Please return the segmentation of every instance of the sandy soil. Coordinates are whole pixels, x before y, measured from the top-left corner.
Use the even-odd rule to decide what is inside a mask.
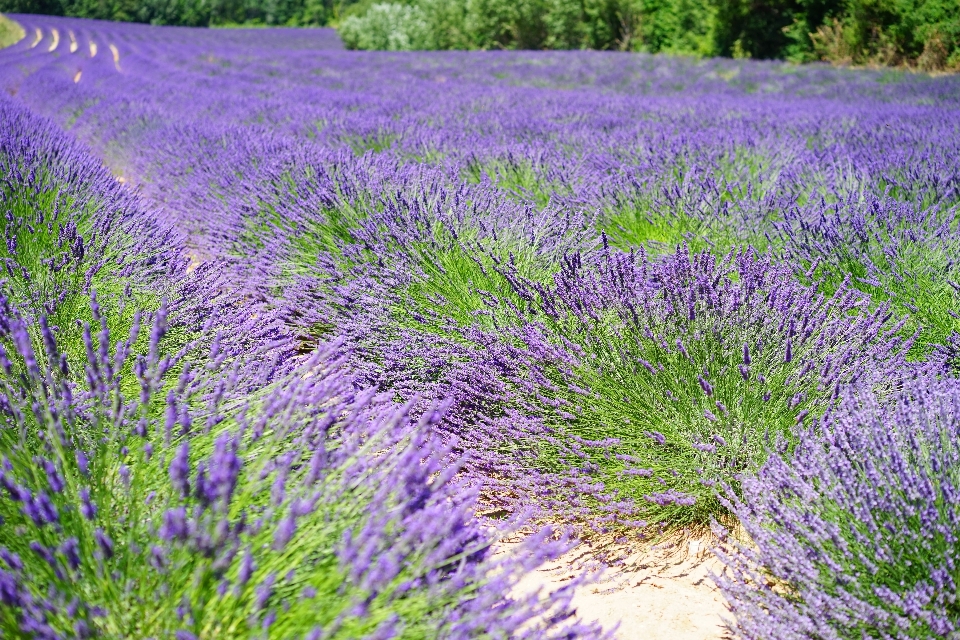
[[[113,44],[109,44],[109,50],[111,51],[115,67],[117,71],[121,71],[120,64],[120,54],[118,48]]]
[[[561,587],[563,578],[569,578],[573,570],[581,567],[593,572],[597,580],[578,589],[573,601],[579,616],[585,620],[597,620],[607,628],[612,628],[619,623],[616,636],[620,640],[720,640],[726,637],[722,619],[728,617],[724,599],[710,577],[709,571],[719,572],[722,567],[710,553],[706,542],[693,540],[663,548],[651,548],[628,559],[628,569],[604,568],[581,560],[576,549],[557,561],[525,577],[516,589],[522,594],[542,586],[546,591]]]

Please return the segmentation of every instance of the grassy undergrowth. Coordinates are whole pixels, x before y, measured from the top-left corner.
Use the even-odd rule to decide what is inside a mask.
[[[470,162],[463,171],[463,177],[467,182],[478,184],[485,180],[489,180],[510,197],[525,202],[531,202],[540,207],[546,207],[558,195],[567,194],[572,191],[572,185],[566,184],[557,177],[546,176],[544,171],[536,167],[529,159],[509,157]]]

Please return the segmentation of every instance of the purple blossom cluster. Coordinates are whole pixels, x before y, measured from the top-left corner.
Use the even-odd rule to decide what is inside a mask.
[[[482,529],[472,515],[474,495],[458,488],[443,462],[449,452],[430,434],[428,421],[412,421],[408,411],[371,392],[358,392],[338,361],[319,351],[300,368],[260,394],[247,394],[240,407],[229,408],[245,366],[208,363],[205,373],[193,374],[186,364],[163,400],[152,402],[164,389],[165,360],[135,355],[139,401],[128,401],[121,381],[98,378],[98,374],[123,367],[137,336],[118,342],[113,352],[108,335],[85,339],[91,355],[86,372],[89,385],[73,384],[65,372],[37,367],[24,320],[5,307],[1,339],[16,346],[18,359],[31,364],[17,379],[5,378],[1,510],[6,531],[0,551],[4,633],[42,638],[98,636],[117,632],[139,636],[197,638],[224,627],[241,634],[262,630],[278,637],[392,637],[399,633],[467,637],[493,629],[508,636],[524,628],[536,636],[599,634],[598,628],[567,622],[570,587],[541,602],[536,593],[513,600],[505,595],[524,572],[565,549],[544,530],[515,555],[497,558],[489,550],[503,531]],[[158,350],[166,329],[161,313],[151,333],[151,351]],[[49,343],[48,360],[56,361],[55,343]]]
[[[260,629],[274,637],[599,634],[568,618],[570,590],[541,601],[510,596],[514,578],[563,547],[543,528],[529,542],[540,552],[502,558],[488,550],[510,527],[554,521],[628,540],[717,521],[749,536],[722,552],[732,573],[722,579],[741,637],[925,637],[952,633],[951,405],[960,359],[957,206],[960,201],[960,80],[950,77],[733,60],[693,60],[607,52],[346,52],[330,30],[194,30],[17,15],[28,37],[0,54],[0,172],[6,209],[4,311],[10,433],[37,433],[33,446],[9,445],[5,509],[28,532],[2,558],[17,608],[10,624],[101,625],[147,601],[177,638]],[[144,571],[129,592],[102,586],[134,565]],[[74,605],[65,593],[98,594]]]
[[[960,465],[960,392],[955,379],[938,380],[922,377],[906,382],[894,397],[882,399],[872,392],[847,392],[841,405],[827,414],[806,436],[790,459],[772,457],[756,477],[744,481],[742,497],[730,496],[731,504],[750,540],[740,545],[731,537],[722,556],[730,570],[717,577],[736,617],[736,632],[743,638],[854,638],[865,637],[914,638],[953,637],[960,624],[956,606],[956,570],[960,525],[956,492]]]

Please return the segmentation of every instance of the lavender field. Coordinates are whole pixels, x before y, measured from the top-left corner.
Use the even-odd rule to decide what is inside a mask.
[[[573,602],[588,573],[536,593],[516,589],[523,577],[572,550],[615,567],[638,548],[704,539],[725,568],[714,577],[728,604],[727,635],[753,639],[960,638],[960,77],[608,52],[346,52],[333,29],[188,29],[20,15],[26,37],[0,52],[0,255],[0,638],[613,638]]]

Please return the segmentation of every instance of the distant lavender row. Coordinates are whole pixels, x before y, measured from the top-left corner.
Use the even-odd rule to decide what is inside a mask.
[[[204,265],[278,321],[300,354],[320,347],[347,367],[354,385],[382,390],[401,400],[463,463],[456,486],[476,488],[484,512],[500,516],[534,505],[538,518],[575,524],[583,535],[613,532],[623,540],[740,517],[749,530],[776,506],[764,498],[790,486],[769,484],[780,463],[803,466],[844,397],[897,406],[903,385],[951,377],[959,367],[960,261],[957,209],[960,198],[960,79],[736,61],[703,61],[591,52],[395,54],[342,52],[326,31],[190,31],[22,16],[29,38],[1,55],[0,84],[19,101],[69,128],[184,233],[192,265]],[[751,592],[769,574],[815,604],[828,583],[784,572],[775,559],[787,553],[754,532],[760,551],[728,556],[747,581],[727,583],[744,637],[772,637],[818,610],[779,604],[779,590]],[[923,584],[905,581],[903,590],[850,604],[851,629],[864,630]],[[903,615],[940,629],[951,628],[948,600],[909,596]],[[856,511],[827,501],[822,516],[848,527]],[[788,617],[766,626],[749,621],[772,607]],[[818,623],[842,637],[854,637],[838,618]],[[821,539],[797,536],[790,553]],[[789,530],[793,515],[775,521]]]

